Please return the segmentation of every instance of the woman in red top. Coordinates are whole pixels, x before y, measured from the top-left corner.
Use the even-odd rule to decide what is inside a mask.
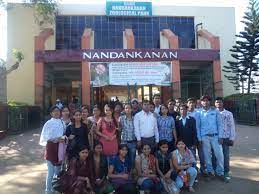
[[[99,119],[98,123],[97,124],[96,133],[99,137],[99,141],[103,144],[103,152],[106,157],[107,157],[108,161],[109,164],[110,162],[110,160],[114,158],[118,151],[118,147],[117,132],[118,128],[117,127],[117,123],[113,116],[113,109],[111,105],[107,104],[104,107],[105,116]]]

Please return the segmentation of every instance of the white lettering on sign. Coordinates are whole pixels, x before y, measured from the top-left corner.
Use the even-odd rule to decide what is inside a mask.
[[[93,55],[93,59],[100,59],[99,55],[96,53]]]
[[[170,58],[173,58],[177,59],[178,57],[178,53],[176,52],[169,52],[170,56]]]
[[[90,51],[88,52],[84,52],[82,53],[83,59],[87,60],[100,59],[176,59],[178,58],[178,54],[177,51],[134,51],[128,51],[124,52],[124,51],[119,52],[115,51],[103,51],[97,52],[99,51],[93,52],[94,51]]]
[[[110,57],[111,59],[115,59],[118,58],[118,53],[116,52],[110,52]]]
[[[145,58],[151,58],[150,54],[147,52],[146,53],[144,57]]]

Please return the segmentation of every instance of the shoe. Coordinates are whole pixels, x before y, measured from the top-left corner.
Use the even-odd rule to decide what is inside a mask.
[[[201,174],[205,177],[208,177],[210,175],[206,172],[204,172]]]
[[[210,181],[214,179],[215,178],[215,174],[211,172],[209,172],[207,176],[206,178],[205,176],[206,180]]]
[[[207,181],[207,182],[212,180],[209,174],[210,173],[204,172],[203,175],[204,180]]]
[[[225,173],[224,177],[224,181],[227,183],[229,183],[231,179],[231,175],[230,177],[229,173]]]
[[[140,194],[145,194],[145,191],[144,190],[140,190],[139,193]]]
[[[209,172],[208,175],[210,178],[214,178],[215,176],[216,175],[212,172]]]

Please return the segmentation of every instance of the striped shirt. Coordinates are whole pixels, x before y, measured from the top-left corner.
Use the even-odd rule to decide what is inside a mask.
[[[121,141],[126,143],[128,141],[132,141],[136,140],[135,134],[134,131],[134,126],[133,117],[131,118],[127,118],[126,115],[122,115],[124,116],[120,116],[119,120],[119,124],[121,128]]]
[[[157,121],[159,136],[159,140],[168,140],[166,141],[170,142],[174,140],[173,134],[173,130],[175,130],[175,123],[173,117],[168,116],[166,117],[158,116]]]

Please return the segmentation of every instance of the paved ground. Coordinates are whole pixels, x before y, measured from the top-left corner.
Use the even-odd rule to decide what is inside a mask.
[[[44,194],[44,183],[46,172],[46,166],[43,159],[44,150],[38,144],[41,129],[37,130],[29,131],[23,134],[13,136],[9,136],[0,141],[0,194]],[[210,193],[211,194],[259,194],[259,126],[255,127],[239,125],[237,127],[237,132],[238,136],[235,145],[231,151],[231,158],[232,156],[231,166],[233,177],[231,183],[223,183],[217,180],[208,182],[202,180],[195,186],[197,193],[202,194]]]

